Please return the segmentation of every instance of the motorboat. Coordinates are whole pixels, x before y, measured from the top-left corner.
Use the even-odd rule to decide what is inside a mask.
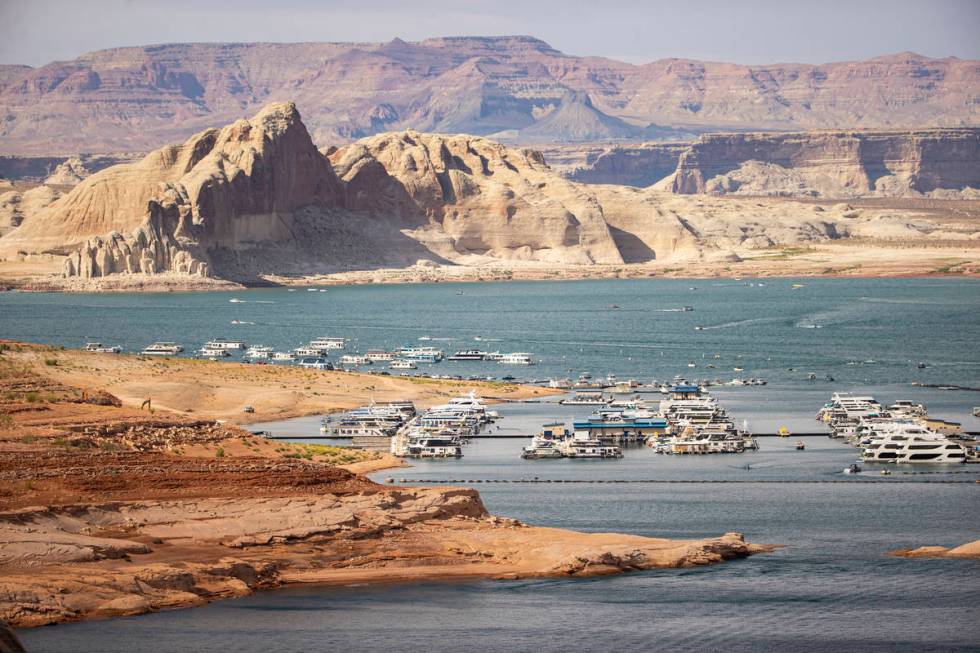
[[[447,360],[454,361],[483,361],[485,357],[485,352],[474,349],[469,350],[462,350],[456,352],[447,358]]]
[[[113,354],[121,353],[122,349],[118,346],[106,346],[98,342],[90,342],[85,344],[84,350],[87,351],[101,353],[115,353]]]
[[[245,342],[239,341],[229,340],[221,338],[216,338],[209,341],[203,345],[203,348],[212,349],[237,350],[242,350],[246,348]]]
[[[301,359],[298,364],[300,367],[308,369],[327,370],[333,370],[334,368],[331,363],[319,357],[306,357]]]
[[[338,337],[320,337],[313,340],[308,344],[310,348],[318,350],[338,350],[346,348],[346,339]]]
[[[801,450],[799,451],[805,450],[805,443],[801,440],[800,440],[796,442],[795,446],[796,450]]]
[[[255,345],[250,347],[245,351],[244,356],[245,358],[254,359],[268,359],[272,357],[273,351],[272,347],[260,345]]]
[[[853,463],[843,470],[843,474],[857,474],[861,472],[862,468],[856,463]]]
[[[520,352],[515,352],[502,355],[499,359],[498,362],[502,364],[519,365],[533,365],[532,355],[530,353]]]
[[[937,433],[918,425],[903,423],[883,428],[863,447],[862,460],[869,462],[880,462],[902,464],[960,464],[966,461],[967,452],[965,447]]]
[[[142,355],[172,356],[181,352],[185,349],[180,345],[172,342],[155,342],[142,350]]]
[[[558,403],[562,405],[569,405],[574,406],[578,405],[601,406],[606,405],[608,401],[601,391],[578,391],[571,397],[561,399]]]
[[[211,348],[206,345],[200,349],[198,353],[203,358],[214,359],[231,356],[228,350],[221,348]]]
[[[524,447],[521,454],[522,459],[537,459],[560,458],[565,456],[556,444],[568,437],[569,433],[564,423],[551,423],[543,425],[541,432],[533,437],[530,444]]]
[[[362,365],[370,365],[372,362],[367,356],[355,354],[344,354],[338,360],[338,362],[343,365],[349,365],[353,366]]]

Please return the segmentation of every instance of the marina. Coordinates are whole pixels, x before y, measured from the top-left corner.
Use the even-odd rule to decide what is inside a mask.
[[[353,429],[339,439],[320,432],[322,415],[249,426],[279,441],[326,443],[390,448],[401,430],[408,467],[371,474],[382,485],[476,486],[490,512],[536,524],[596,532],[622,532],[685,539],[741,528],[753,540],[786,545],[765,560],[753,558],[716,569],[643,572],[586,584],[554,580],[283,590],[217,603],[198,609],[29,632],[41,649],[70,650],[72,638],[82,637],[112,651],[111,641],[162,628],[193,631],[195,644],[228,643],[227,620],[249,614],[244,633],[280,628],[284,613],[300,627],[281,636],[279,644],[305,650],[327,633],[337,645],[365,645],[365,619],[405,619],[404,602],[434,607],[413,611],[414,625],[402,639],[420,646],[445,633],[446,613],[456,602],[495,613],[477,620],[489,629],[575,646],[567,628],[554,624],[554,610],[585,610],[615,626],[603,634],[613,647],[633,650],[654,638],[681,647],[698,628],[698,644],[718,648],[756,650],[781,640],[787,648],[804,638],[817,650],[875,649],[876,642],[889,641],[888,650],[946,643],[948,649],[967,648],[969,639],[948,627],[948,620],[969,620],[975,597],[973,563],[942,560],[903,561],[885,555],[892,549],[935,542],[951,545],[976,538],[962,511],[975,507],[979,466],[967,464],[895,464],[864,461],[862,448],[830,435],[830,423],[814,420],[814,412],[835,393],[874,398],[884,410],[916,412],[921,404],[934,432],[954,422],[966,433],[980,431],[975,393],[937,387],[977,387],[979,364],[963,344],[973,337],[965,317],[977,308],[968,292],[946,302],[943,282],[850,280],[845,284],[814,280],[806,293],[820,308],[767,298],[780,319],[760,322],[750,295],[727,303],[732,287],[701,285],[694,313],[673,312],[647,328],[625,319],[656,289],[655,306],[670,301],[672,283],[584,282],[551,285],[537,295],[534,283],[509,286],[498,301],[482,285],[462,296],[443,286],[412,288],[411,305],[399,304],[400,288],[337,288],[328,293],[248,292],[276,304],[207,302],[209,295],[128,299],[158,304],[137,310],[132,334],[113,325],[115,312],[74,307],[73,318],[91,341],[118,334],[123,351],[136,351],[153,340],[176,341],[196,350],[233,320],[256,323],[241,340],[281,353],[321,332],[349,336],[345,348],[286,362],[258,359],[276,365],[332,365],[348,352],[395,351],[423,335],[454,338],[442,351],[466,351],[475,336],[498,338],[492,349],[535,352],[534,367],[511,366],[515,382],[568,387],[566,393],[531,401],[484,405],[498,416],[475,433],[452,409],[434,411],[421,432],[423,406],[394,430],[383,418],[343,426]],[[704,430],[729,423],[758,444],[738,454],[664,455],[638,438],[617,444],[623,457],[589,460],[555,456],[521,459],[522,452],[548,423],[573,435],[576,422],[634,419],[660,419],[663,410]],[[459,302],[493,303],[494,328],[462,311],[450,333],[425,317],[437,313],[447,291]],[[560,307],[588,300],[575,294],[583,288],[611,297],[622,309],[581,316]],[[500,376],[496,361],[446,361],[437,366],[449,376]],[[32,296],[38,337],[60,345],[54,314],[46,321],[43,295]],[[138,320],[156,309],[184,320],[172,333]],[[802,337],[795,323],[825,312],[820,341]],[[745,370],[740,376],[698,379],[705,364]],[[696,332],[673,320],[694,314],[706,325],[741,324]],[[539,328],[533,316],[558,295],[548,330]],[[908,305],[861,300],[880,296],[925,304],[929,310],[908,313]],[[583,392],[600,392],[602,404],[558,403]],[[888,354],[909,344],[910,332],[918,352],[914,361]],[[372,394],[377,407],[399,398],[379,389]],[[757,353],[754,343],[779,336],[780,345]],[[10,312],[0,312],[0,326],[16,336]],[[655,607],[656,630],[635,625],[650,619],[650,605]],[[439,431],[453,424],[465,430],[447,439]],[[395,368],[393,361],[363,367],[378,372]],[[467,397],[451,392],[432,409]],[[732,383],[735,379],[766,379],[766,386]],[[314,320],[308,303],[328,301]],[[786,605],[810,605],[804,619]],[[454,640],[479,647],[479,641],[455,633]],[[925,339],[939,323],[947,337]],[[690,380],[690,391],[671,396],[684,379]],[[903,326],[898,328],[894,306],[902,308]],[[0,301],[24,301],[20,295],[4,295]],[[758,638],[758,628],[782,635]],[[589,328],[588,342],[572,331]],[[632,296],[621,288],[646,289]],[[124,301],[109,295],[99,303]],[[492,401],[493,386],[482,397]]]

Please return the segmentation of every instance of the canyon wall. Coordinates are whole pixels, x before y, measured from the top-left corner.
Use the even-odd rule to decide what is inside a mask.
[[[570,56],[535,38],[524,36],[435,38],[411,43],[395,39],[386,43],[221,43],[167,44],[104,50],[34,68],[19,66],[0,67],[0,149],[4,154],[143,151],[243,117],[270,102],[294,101],[301,110],[315,142],[322,145],[352,141],[372,134],[406,129],[484,135],[532,143],[619,139],[682,139],[676,129],[693,132],[838,128],[955,127],[980,125],[980,62],[951,57],[938,59],[907,52],[858,61],[818,64],[745,65],[671,58],[638,65],[603,58]]]
[[[704,134],[681,153],[675,173],[663,184],[673,192],[684,194],[729,194],[831,197],[896,196],[927,194],[953,197],[962,191],[980,188],[980,129],[945,129],[941,130],[851,131],[825,131],[794,133]]]

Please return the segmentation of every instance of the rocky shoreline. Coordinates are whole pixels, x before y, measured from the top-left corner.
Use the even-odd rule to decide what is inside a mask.
[[[135,357],[64,350],[6,342],[0,352],[0,621],[23,627],[194,606],[263,589],[302,583],[338,584],[464,578],[511,578],[589,576],[655,568],[711,564],[772,550],[732,532],[713,539],[676,541],[620,534],[586,533],[535,527],[489,514],[475,489],[382,486],[358,475],[402,463],[389,455],[266,440],[216,417],[233,414],[241,395],[224,407],[206,388],[221,394],[269,380],[242,377],[235,364],[180,360],[150,361]],[[359,374],[322,374],[314,381],[303,371],[271,372],[287,390],[262,408],[269,414],[279,400],[305,405],[287,386],[295,381],[320,411],[358,401]],[[414,387],[416,400],[426,402],[459,392],[458,383],[434,382]],[[149,389],[162,399],[153,413],[135,408]],[[414,384],[392,379],[405,391]]]

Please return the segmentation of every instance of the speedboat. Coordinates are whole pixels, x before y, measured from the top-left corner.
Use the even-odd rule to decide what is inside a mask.
[[[797,441],[795,446],[796,450],[805,450],[805,443],[801,440]]]
[[[861,467],[857,463],[853,463],[843,470],[843,474],[856,474],[862,471]]]

